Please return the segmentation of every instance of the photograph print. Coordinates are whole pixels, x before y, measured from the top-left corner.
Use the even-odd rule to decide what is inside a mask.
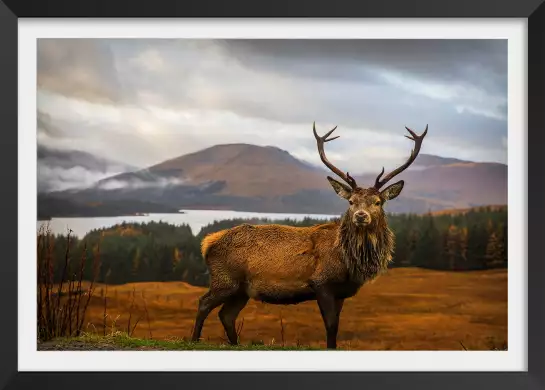
[[[507,350],[508,319],[507,198],[507,40],[495,39],[179,39],[41,38],[37,40],[37,350],[303,350],[418,351]]]

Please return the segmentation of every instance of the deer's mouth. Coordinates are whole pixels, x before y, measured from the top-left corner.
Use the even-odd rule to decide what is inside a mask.
[[[360,228],[369,226],[371,224],[371,220],[369,219],[365,219],[367,220],[356,220],[354,221],[354,225]]]

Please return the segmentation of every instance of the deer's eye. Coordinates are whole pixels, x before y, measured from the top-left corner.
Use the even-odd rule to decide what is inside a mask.
[[[380,206],[381,205],[381,201],[380,200],[375,203],[376,206]]]
[[[349,205],[353,205],[353,201],[351,200],[348,201]]]

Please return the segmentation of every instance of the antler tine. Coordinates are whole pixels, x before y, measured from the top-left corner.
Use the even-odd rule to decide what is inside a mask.
[[[320,137],[317,133],[314,121],[313,126],[313,132],[317,142],[318,151],[322,162],[333,172],[347,183],[354,190],[357,186],[355,179],[350,176],[348,172],[346,174],[332,164],[327,158],[325,154],[324,147],[324,143],[331,141],[340,137],[341,136],[336,136],[331,138],[327,138],[336,130],[337,126],[336,126],[325,134],[324,136]]]
[[[410,136],[405,134],[405,137],[415,142],[414,149],[411,150],[411,154],[408,159],[404,164],[385,176],[383,180],[380,180],[385,171],[383,166],[381,173],[376,177],[374,188],[379,189],[394,177],[409,167],[414,161],[418,155],[424,138],[428,131],[428,125],[426,125],[425,131],[419,136],[412,130],[407,127],[405,127],[410,134]]]

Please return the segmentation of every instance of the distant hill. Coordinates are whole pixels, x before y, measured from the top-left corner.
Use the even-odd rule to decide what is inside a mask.
[[[43,193],[66,188],[87,186],[102,178],[110,176],[117,173],[139,169],[128,164],[99,157],[89,153],[76,150],[53,149],[39,144],[37,148],[38,186],[38,192]]]
[[[405,179],[405,187],[401,197],[409,198],[426,204],[426,209],[434,210],[467,208],[485,205],[507,204],[507,165],[495,163],[478,163],[462,162],[432,166],[425,169],[409,169],[398,176],[395,180]],[[367,175],[362,177],[357,177],[358,182],[372,184],[376,176]]]
[[[458,159],[441,157],[433,155],[425,154],[420,154],[416,160],[413,164],[413,167],[423,167],[427,168],[437,166],[441,166],[459,163],[464,163],[465,161]]]
[[[162,162],[144,169],[121,173],[98,181],[87,189],[54,192],[49,195],[61,199],[69,199],[84,202],[96,202],[130,200],[151,202],[177,208],[225,209],[264,212],[327,213],[338,214],[346,209],[346,202],[335,194],[326,179],[329,172],[322,168],[300,161],[284,150],[274,147],[264,147],[247,144],[218,145]],[[423,154],[417,158],[414,165],[394,180],[404,179],[406,183],[401,197],[387,203],[386,211],[419,213],[448,209],[466,208],[492,204],[507,204],[507,165],[492,163],[478,163]],[[374,183],[375,175],[355,176],[361,186],[369,186]]]
[[[117,183],[124,182],[127,187],[144,186],[155,183],[157,187],[166,187],[169,182],[194,186],[205,186],[211,183],[222,183],[215,193],[232,196],[255,197],[273,197],[296,193],[302,190],[327,188],[328,184],[324,179],[323,171],[297,159],[284,150],[274,147],[263,147],[247,144],[229,144],[214,146],[195,153],[184,155],[174,159],[168,160],[143,170],[118,175],[102,180],[98,185],[104,188],[110,183]]]

